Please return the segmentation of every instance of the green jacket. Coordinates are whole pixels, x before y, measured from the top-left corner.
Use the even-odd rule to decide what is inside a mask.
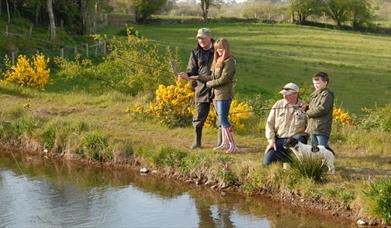
[[[212,46],[209,50],[205,50],[198,44],[197,48],[193,49],[190,56],[187,68],[187,72],[188,76],[192,76],[196,75],[203,76],[207,76],[211,74],[210,70],[213,60],[214,53],[214,49]],[[208,103],[212,101],[211,96],[211,89],[206,86],[206,83],[199,80],[194,80],[196,81],[192,81],[192,86],[195,92],[195,103]],[[215,42],[212,38],[212,44]]]
[[[319,134],[323,135],[330,136],[333,116],[334,94],[327,88],[319,91],[313,91],[310,97],[309,108],[307,112],[309,118],[307,127],[306,132],[310,134]]]
[[[199,76],[199,80],[206,82],[207,87],[212,88],[213,100],[228,100],[233,98],[233,91],[234,77],[236,70],[236,61],[232,56],[226,59],[225,59],[222,67],[213,71],[211,75],[207,76]]]

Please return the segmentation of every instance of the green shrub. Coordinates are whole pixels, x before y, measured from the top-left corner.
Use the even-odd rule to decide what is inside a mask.
[[[64,150],[66,145],[68,137],[72,134],[80,135],[82,131],[88,130],[87,124],[81,121],[61,120],[53,120],[55,121],[50,121],[44,125],[43,129],[38,134],[42,140],[44,144],[44,148],[51,149],[56,145],[57,147],[57,151],[62,152],[63,148]]]
[[[84,79],[95,80],[98,84],[108,88],[116,90],[126,94],[135,95],[143,91],[148,92],[152,92],[161,84],[166,85],[174,83],[174,79],[170,60],[175,60],[179,61],[178,53],[174,53],[168,48],[165,50],[157,45],[152,43],[147,39],[136,36],[136,31],[130,30],[127,39],[121,38],[113,38],[107,40],[108,54],[101,62],[95,65],[90,60],[77,58],[73,61],[61,58],[55,60],[60,69],[58,75],[70,80],[71,79],[80,78]]]
[[[391,132],[391,104],[389,104],[383,107],[379,107],[372,109],[366,109],[362,110],[366,113],[366,116],[362,118],[361,123],[360,121],[359,126],[367,130],[370,129],[374,129],[379,128],[385,131]]]
[[[295,157],[291,158],[291,171],[301,177],[309,178],[318,183],[326,181],[326,177],[327,167],[326,165],[321,159],[312,157],[313,156],[305,156],[300,160],[299,160]]]
[[[384,219],[386,223],[391,223],[391,178],[389,177],[387,178],[383,178],[369,185],[369,189],[366,191],[364,191],[364,195],[366,196],[369,201],[369,205],[371,212],[375,214],[376,215],[380,216]]]
[[[92,132],[88,132],[82,137],[81,142],[81,143],[83,154],[87,155],[90,158],[94,160],[103,161],[107,161],[112,159],[112,152],[109,148],[109,143],[108,136],[100,132],[96,131],[90,131]]]
[[[181,150],[168,147],[163,147],[155,153],[153,154],[152,159],[154,163],[154,164],[162,166],[174,168],[175,167],[183,167],[184,165],[184,160],[188,155],[188,153]]]
[[[14,133],[19,136],[22,135],[31,135],[34,129],[38,128],[42,124],[42,120],[35,118],[31,116],[26,116],[24,115],[22,116],[11,122],[11,123],[13,130]]]
[[[133,146],[132,142],[125,140],[127,141],[121,141],[114,144],[113,148],[115,151],[119,151],[123,153],[126,157],[128,157],[132,156],[134,152],[133,147]]]

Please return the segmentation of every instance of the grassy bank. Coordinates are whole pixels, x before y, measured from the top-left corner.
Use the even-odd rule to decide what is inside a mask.
[[[391,83],[390,75],[391,59],[391,40],[390,36],[335,30],[285,24],[274,25],[241,23],[232,24],[226,23],[218,23],[206,25],[212,29],[214,38],[225,37],[230,40],[233,52],[237,60],[237,79],[236,92],[239,97],[253,97],[258,94],[262,94],[266,98],[271,98],[280,87],[290,81],[296,82],[300,85],[311,84],[311,76],[318,71],[325,71],[331,74],[331,87],[337,96],[337,103],[341,104],[351,112],[360,113],[363,107],[371,107],[388,103],[391,97],[389,92]],[[168,45],[178,49],[182,61],[181,69],[185,69],[189,56],[190,50],[195,47],[195,34],[197,29],[206,26],[203,24],[174,25],[135,25],[136,29],[144,36],[164,46]],[[109,28],[102,33],[117,34],[119,29]]]
[[[0,130],[2,144],[12,147],[76,159],[83,159],[107,162],[114,162],[119,164],[136,162],[152,169],[158,169],[164,173],[186,179],[198,184],[204,184],[214,188],[228,188],[250,193],[264,193],[291,200],[298,205],[345,216],[350,215],[354,219],[372,212],[371,200],[364,194],[370,182],[378,177],[390,175],[391,159],[387,149],[390,145],[391,134],[382,131],[358,132],[348,127],[340,128],[339,138],[334,138],[332,144],[337,152],[337,175],[326,176],[326,182],[317,183],[290,170],[282,170],[279,164],[265,169],[261,164],[265,142],[261,134],[247,132],[237,135],[237,140],[242,149],[240,153],[232,155],[217,152],[212,150],[215,140],[216,131],[210,128],[205,131],[204,149],[193,151],[187,149],[193,136],[191,128],[166,128],[151,120],[131,119],[124,109],[138,100],[115,92],[97,96],[85,93],[74,93],[62,94],[44,93],[26,89],[8,88],[1,88],[1,116],[2,124]],[[374,142],[360,141],[367,137],[372,137]],[[361,208],[365,209],[359,214]]]
[[[50,80],[44,91],[28,89],[11,84],[0,84],[0,121],[0,139],[3,146],[72,159],[81,159],[119,164],[137,164],[161,171],[165,174],[219,189],[228,188],[246,193],[264,193],[295,204],[355,218],[373,215],[387,220],[388,204],[389,195],[381,195],[389,185],[387,181],[372,185],[373,181],[391,174],[391,157],[389,150],[391,143],[391,120],[389,108],[371,111],[371,116],[355,120],[355,125],[334,124],[331,140],[331,144],[336,153],[336,175],[325,175],[315,179],[309,178],[293,169],[283,170],[278,164],[267,168],[262,166],[263,153],[266,143],[263,134],[265,115],[254,115],[244,123],[245,127],[235,132],[241,152],[230,155],[211,150],[215,143],[216,130],[212,128],[204,129],[203,149],[193,151],[188,149],[193,137],[193,130],[190,126],[182,128],[171,128],[161,125],[161,119],[148,115],[134,115],[136,103],[146,106],[154,99],[153,93],[158,86],[174,84],[174,80],[164,57],[169,55],[150,45],[150,41],[130,36],[126,38],[108,40],[108,55],[98,64],[88,60],[72,61],[63,60],[59,68],[55,68]],[[217,34],[232,37],[234,50],[238,57],[238,83],[236,89],[240,97],[253,97],[262,93],[260,100],[251,99],[253,107],[264,107],[267,113],[271,103],[265,97],[277,97],[276,90],[288,81],[307,82],[314,71],[323,70],[331,72],[333,76],[332,87],[343,106],[354,109],[368,105],[375,99],[381,104],[388,102],[387,94],[388,82],[387,72],[388,46],[384,46],[391,38],[386,37],[286,25],[232,24],[216,24],[210,26]],[[194,30],[201,25],[171,26],[137,26],[143,35],[164,37],[166,44],[178,44],[181,60],[186,60],[190,49],[194,46]],[[173,34],[185,34],[180,39]],[[379,86],[373,87],[372,81],[378,82]],[[130,65],[142,61],[142,65]]]

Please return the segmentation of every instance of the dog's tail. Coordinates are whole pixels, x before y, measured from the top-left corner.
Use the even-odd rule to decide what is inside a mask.
[[[335,153],[333,149],[332,149],[328,146],[325,147],[325,148],[332,152],[335,157]]]

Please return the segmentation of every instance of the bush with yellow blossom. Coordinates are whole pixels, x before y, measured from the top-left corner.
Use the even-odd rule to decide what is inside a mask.
[[[348,112],[344,111],[342,108],[338,107],[334,107],[333,112],[333,120],[338,123],[343,124],[350,124],[352,123],[352,119]]]
[[[183,126],[187,126],[191,124],[192,117],[195,113],[194,102],[194,92],[191,87],[191,83],[188,82],[178,78],[175,85],[165,86],[161,84],[155,92],[155,102],[150,102],[149,107],[145,108],[139,103],[136,103],[133,108],[128,107],[127,112],[132,115],[136,114],[151,114],[157,118],[162,123],[170,127]],[[242,120],[249,118],[252,114],[252,109],[250,105],[244,102],[240,102],[234,99],[231,105],[229,118],[232,124],[236,128],[240,128],[244,127]],[[204,126],[209,127],[215,126],[217,116],[212,105],[211,110]]]
[[[244,102],[238,102],[240,101],[234,99],[231,104],[229,116],[230,123],[232,124],[235,129],[243,128],[244,126],[245,125],[241,122],[244,120],[249,118],[253,114],[252,109],[252,108],[248,103]],[[207,127],[214,127],[217,120],[217,114],[213,106],[212,105],[211,110],[205,123],[206,128]],[[194,115],[195,111],[196,110],[191,110],[194,112],[192,112]]]
[[[9,69],[3,75],[3,82],[10,83],[15,83],[22,87],[35,87],[43,89],[48,82],[50,73],[50,69],[48,68],[49,58],[46,58],[42,53],[38,53],[30,59],[24,55],[19,55],[17,59],[17,63],[12,67],[10,63],[6,58],[6,65]]]

